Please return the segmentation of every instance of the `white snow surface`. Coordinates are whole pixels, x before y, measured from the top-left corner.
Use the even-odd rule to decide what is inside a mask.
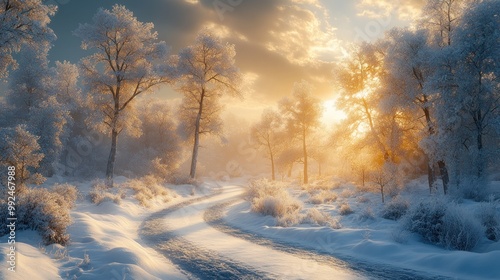
[[[209,249],[238,262],[243,263],[261,271],[273,275],[279,275],[280,279],[360,279],[360,277],[346,270],[341,269],[320,264],[314,261],[303,259],[293,255],[274,250],[268,247],[257,245],[248,241],[234,237],[216,230],[205,223],[203,216],[204,212],[211,206],[236,198],[244,192],[244,188],[239,186],[231,185],[225,185],[222,194],[213,197],[190,205],[173,212],[166,216],[165,223],[168,228],[173,230],[175,234],[181,236],[198,247]],[[243,217],[243,223],[247,221],[247,217]]]
[[[380,195],[373,193],[362,193],[354,191],[353,186],[347,185],[336,190],[339,197],[335,203],[328,203],[317,205],[310,204],[304,192],[295,189],[290,192],[302,200],[306,209],[315,207],[320,210],[340,219],[342,229],[333,229],[328,227],[303,224],[290,227],[284,227],[276,226],[276,219],[270,216],[265,216],[252,212],[250,203],[246,201],[241,201],[232,205],[226,209],[225,220],[229,225],[276,240],[280,240],[318,251],[327,252],[333,256],[353,258],[370,262],[391,265],[395,267],[404,268],[457,279],[500,279],[500,242],[489,241],[485,238],[472,252],[448,250],[431,244],[426,244],[416,235],[401,231],[398,222],[381,218],[380,212],[382,208],[380,201]],[[429,195],[423,179],[413,185],[411,196],[415,202]],[[348,203],[354,211],[352,215],[343,216],[339,215],[339,205],[344,202]],[[374,213],[374,219],[363,219],[360,214],[368,208]],[[477,203],[465,201],[462,205],[472,211],[476,210]],[[364,202],[359,202],[360,195],[368,199]],[[395,242],[397,234],[404,242]]]
[[[192,197],[190,193],[193,187],[188,185],[172,186],[177,192],[178,196],[167,203],[156,201],[151,208],[145,208],[139,205],[137,201],[129,195],[118,204],[108,200],[98,205],[91,203],[87,197],[79,199],[75,208],[70,212],[74,223],[67,229],[72,239],[67,247],[55,244],[48,246],[42,245],[41,239],[35,231],[18,231],[17,236],[17,271],[14,273],[7,270],[7,265],[2,265],[0,269],[0,279],[27,279],[31,280],[44,279],[78,279],[104,279],[109,280],[120,279],[187,279],[167,258],[143,244],[138,234],[138,229],[143,220],[153,212]],[[88,182],[69,182],[76,186],[85,196],[92,185]],[[119,177],[115,179],[118,184],[128,179],[123,177]],[[49,186],[54,183],[50,178],[44,185]],[[88,255],[90,262],[84,262],[84,255]],[[7,253],[7,247],[3,246],[3,251]]]
[[[85,197],[78,200],[76,208],[71,211],[74,222],[68,229],[72,242],[66,247],[56,245],[44,246],[38,234],[33,231],[19,231],[16,237],[17,262],[16,273],[8,272],[6,262],[7,245],[3,243],[1,260],[5,264],[0,267],[0,279],[98,279],[187,279],[165,256],[144,244],[137,232],[141,224],[152,213],[184,201],[211,193],[216,185],[223,185],[221,193],[171,212],[165,216],[164,223],[167,228],[199,248],[212,251],[247,267],[272,275],[278,275],[280,279],[359,279],[360,275],[347,269],[328,266],[316,261],[263,246],[221,232],[208,225],[203,218],[205,211],[211,206],[237,198],[246,190],[247,178],[226,182],[206,183],[196,188],[190,185],[168,186],[176,194],[169,202],[154,201],[151,208],[143,208],[130,194],[118,204],[108,201],[96,206]],[[380,218],[381,205],[379,195],[372,193],[358,193],[349,185],[337,189],[338,202],[316,205],[310,204],[303,190],[292,189],[291,193],[303,201],[306,209],[314,207],[339,219],[343,227],[337,230],[326,227],[303,224],[286,228],[275,226],[275,218],[250,212],[250,203],[241,200],[226,208],[225,219],[230,225],[271,238],[299,244],[312,250],[326,251],[335,256],[345,256],[374,263],[387,264],[457,279],[497,279],[500,274],[500,242],[483,240],[473,252],[451,251],[423,242],[416,236],[410,234],[401,237],[407,242],[399,243],[394,240],[397,233],[397,222]],[[338,204],[348,202],[355,213],[347,216],[339,216]],[[70,182],[78,187],[83,194],[87,194],[91,186],[90,182]],[[368,208],[372,209],[375,218],[362,220],[359,214]],[[409,196],[414,197],[426,197],[424,183]],[[115,181],[120,184],[128,179],[119,176]],[[464,206],[474,210],[475,204],[466,202]],[[49,180],[44,185],[49,186],[54,183]],[[361,202],[360,195],[366,198]]]

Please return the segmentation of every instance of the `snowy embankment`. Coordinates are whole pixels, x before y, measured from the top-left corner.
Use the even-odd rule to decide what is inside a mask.
[[[138,235],[138,229],[142,221],[153,212],[179,202],[192,198],[192,192],[196,196],[204,195],[210,191],[203,186],[194,191],[192,186],[188,185],[170,186],[174,195],[168,203],[159,199],[151,202],[151,208],[146,208],[139,205],[138,201],[133,198],[129,189],[126,196],[118,204],[110,200],[105,201],[98,205],[93,204],[87,196],[91,187],[91,183],[72,182],[82,194],[71,214],[74,223],[67,229],[72,238],[69,245],[65,247],[56,244],[44,246],[38,233],[33,231],[18,231],[16,243],[17,253],[17,265],[15,273],[7,271],[7,266],[2,266],[0,273],[0,279],[27,279],[31,280],[42,279],[187,279],[184,275],[166,258],[144,244]],[[119,184],[125,182],[127,178],[119,177],[115,180]],[[42,186],[49,186],[54,183],[50,179]],[[4,252],[8,249],[3,247]]]
[[[308,224],[301,224],[288,227],[276,226],[277,222],[276,218],[255,213],[251,211],[251,204],[246,201],[237,202],[225,209],[224,214],[224,222],[228,225],[269,239],[296,245],[301,248],[306,248],[319,252],[347,259],[364,260],[373,264],[390,265],[394,267],[424,272],[428,274],[459,279],[497,279],[500,274],[500,267],[498,263],[500,256],[500,242],[495,242],[484,239],[472,252],[447,250],[437,246],[425,243],[417,236],[400,230],[398,222],[381,218],[382,205],[380,201],[380,196],[372,193],[366,193],[356,192],[353,187],[346,185],[332,191],[339,197],[335,202],[316,204],[311,203],[310,197],[302,190],[295,189],[290,192],[303,202],[305,209],[315,208],[334,217],[338,217],[341,225],[341,229],[334,229],[324,226],[316,226]],[[427,196],[425,186],[421,184],[421,190],[414,191],[411,196],[415,202]],[[342,204],[350,205],[353,213],[348,215],[340,215],[340,209]],[[463,203],[471,211],[476,211],[474,203]]]

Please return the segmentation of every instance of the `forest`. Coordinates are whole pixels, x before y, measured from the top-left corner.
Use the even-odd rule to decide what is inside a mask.
[[[480,260],[465,254],[462,262],[472,264],[459,272],[440,270],[439,265],[458,262],[445,257],[446,252],[470,251],[483,254],[488,264],[500,255],[500,4],[497,0],[428,0],[410,26],[394,26],[375,39],[346,43],[337,50],[341,55],[321,69],[333,91],[328,97],[318,93],[317,82],[311,74],[290,82],[280,98],[261,102],[254,117],[227,110],[242,102],[260,102],[251,73],[240,68],[239,59],[245,55],[238,44],[212,25],[200,28],[183,48],[171,48],[174,42],[159,40],[160,29],[152,22],[141,22],[131,9],[119,4],[99,9],[71,33],[85,54],[77,62],[49,60],[52,48],[59,43],[50,21],[58,12],[58,7],[39,0],[0,0],[0,122],[1,212],[16,217],[17,242],[32,230],[40,239],[44,254],[58,261],[55,274],[64,279],[123,279],[113,274],[123,268],[108,267],[112,261],[98,260],[105,249],[93,249],[78,238],[78,223],[90,228],[102,224],[85,220],[93,215],[127,217],[134,224],[144,242],[173,264],[171,270],[150,264],[141,270],[127,268],[129,279],[177,279],[189,275],[197,279],[217,279],[232,265],[236,267],[232,280],[249,274],[251,279],[271,278],[285,275],[278,268],[268,271],[257,264],[248,263],[249,271],[242,269],[240,257],[213,247],[229,262],[210,271],[189,269],[184,259],[197,258],[186,251],[176,251],[178,239],[172,238],[170,249],[156,249],[150,225],[163,208],[175,211],[184,201],[225,197],[216,201],[221,210],[195,208],[210,227],[274,251],[282,251],[223,230],[230,226],[266,239],[277,239],[303,244],[299,248],[340,258],[354,268],[338,278],[416,279],[439,276],[461,279],[493,279],[498,270],[492,265],[480,273]],[[381,258],[383,263],[393,265],[396,275],[372,274],[370,266],[357,268],[342,254],[371,262],[389,245],[392,256],[418,248],[429,255],[440,254],[429,275],[419,273],[427,270],[418,257],[412,264],[401,264],[392,257]],[[195,248],[201,232],[183,232],[181,215],[172,215],[166,228]],[[320,279],[329,275],[325,264],[314,260],[321,266],[312,273],[306,269],[296,279]],[[326,236],[355,245],[347,249],[327,247],[336,241],[314,242]],[[4,218],[0,235],[13,235]],[[260,259],[259,251],[248,244],[251,259]],[[167,89],[177,98],[166,98],[158,93]],[[89,232],[87,238],[98,236],[103,229]],[[300,228],[319,235],[299,235]],[[302,40],[291,31],[289,41]],[[46,252],[49,245],[62,257]],[[370,251],[378,239],[384,245]],[[50,273],[33,279],[50,279]],[[94,250],[95,261],[86,253]],[[405,275],[404,268],[417,271]],[[107,251],[118,245],[109,243]],[[33,261],[51,262],[41,258]]]

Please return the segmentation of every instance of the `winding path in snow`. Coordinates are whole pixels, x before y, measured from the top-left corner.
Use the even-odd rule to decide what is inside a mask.
[[[277,250],[271,247],[254,243],[250,240],[242,239],[220,231],[207,224],[204,219],[205,213],[210,207],[241,197],[244,189],[238,186],[224,186],[220,191],[210,195],[190,200],[173,206],[155,213],[148,218],[141,226],[140,234],[147,243],[168,258],[190,277],[198,279],[366,279],[361,274],[341,266],[335,266],[322,263],[290,253]]]
[[[314,251],[296,244],[291,244],[277,240],[271,240],[256,233],[247,232],[225,223],[223,217],[225,208],[241,199],[245,188],[238,186],[225,186],[220,188],[213,194],[189,200],[167,208],[151,215],[141,226],[140,233],[142,237],[148,244],[167,257],[183,271],[188,277],[196,279],[368,279],[431,279],[414,271],[366,263],[350,259],[341,260],[326,253]]]
[[[375,264],[343,256],[333,256],[329,253],[316,250],[299,243],[293,243],[263,235],[257,232],[253,232],[233,226],[224,220],[224,215],[227,209],[232,205],[241,201],[241,199],[236,199],[218,204],[211,207],[205,212],[204,217],[205,221],[211,226],[220,231],[238,238],[244,239],[253,243],[269,247],[273,249],[291,254],[323,264],[329,265],[333,267],[340,267],[358,272],[372,279],[390,279],[399,280],[432,279],[439,280],[450,279],[446,277],[426,274],[426,273],[408,269],[404,269],[387,265]]]

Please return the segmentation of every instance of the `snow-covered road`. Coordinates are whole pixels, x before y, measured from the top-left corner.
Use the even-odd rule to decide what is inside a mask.
[[[151,216],[143,225],[141,231],[142,236],[157,250],[164,254],[189,275],[197,278],[208,279],[214,276],[218,279],[224,278],[231,279],[251,278],[294,279],[364,279],[361,275],[346,268],[323,264],[308,258],[302,258],[294,254],[276,250],[271,247],[256,244],[219,231],[205,222],[204,217],[205,212],[212,206],[240,197],[244,190],[238,186],[226,186],[219,192],[210,196],[194,199],[158,212]]]

